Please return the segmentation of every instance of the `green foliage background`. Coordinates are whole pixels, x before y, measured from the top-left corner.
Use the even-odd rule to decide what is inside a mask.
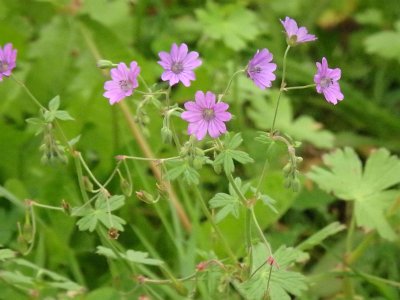
[[[189,87],[173,87],[172,100],[180,105],[192,98],[196,90],[222,92],[234,71],[244,67],[257,49],[268,48],[274,55],[279,77],[286,43],[279,20],[289,15],[318,36],[318,41],[291,49],[288,61],[287,80],[291,86],[310,84],[316,69],[315,62],[326,56],[330,65],[342,68],[341,88],[346,98],[336,106],[329,105],[322,96],[311,90],[285,93],[276,128],[302,142],[303,171],[307,172],[314,163],[320,164],[322,154],[343,146],[354,147],[364,162],[373,148],[384,147],[394,154],[400,154],[400,2],[396,0],[380,1],[362,0],[215,1],[39,0],[0,0],[0,46],[10,41],[18,50],[17,67],[14,72],[31,90],[44,106],[58,94],[61,99],[61,109],[68,111],[75,120],[61,123],[69,139],[81,135],[77,147],[98,179],[105,182],[114,167],[117,154],[142,155],[118,106],[110,106],[102,95],[105,78],[96,66],[96,60],[102,58],[117,62],[137,61],[147,82],[159,82],[162,69],[157,63],[159,51],[168,51],[173,42],[184,42],[199,53],[204,63],[196,72],[197,80]],[[33,199],[41,203],[57,206],[64,200],[72,206],[79,205],[81,197],[72,160],[66,165],[47,166],[40,163],[40,138],[25,120],[37,116],[38,110],[18,85],[12,79],[4,79],[0,84],[0,245],[18,250],[16,223],[23,222],[25,216],[24,199]],[[126,295],[120,292],[132,290],[134,282],[124,267],[109,267],[110,259],[95,253],[102,240],[96,234],[79,230],[74,218],[58,212],[38,209],[38,232],[34,251],[25,259],[38,267],[53,271],[87,288],[81,299],[135,299],[142,294],[156,295],[141,287]],[[165,200],[156,205],[171,225],[175,238],[168,236],[154,208],[139,201],[134,195],[125,199],[124,205],[116,214],[128,223],[118,239],[125,248],[148,252],[155,259],[164,260],[179,278],[191,274],[199,261],[222,253],[221,245],[212,238],[212,230],[198,212],[198,205],[185,183],[179,182],[176,187],[186,209],[192,212],[194,231],[188,237],[175,222],[176,217]],[[276,203],[278,215],[260,203],[256,213],[275,250],[282,244],[295,246],[320,229],[335,221],[346,223],[348,218],[342,199],[349,200],[329,186],[320,188],[334,193],[327,194],[303,176],[304,187],[299,194],[284,189],[281,169],[287,159],[284,147],[275,147],[270,153],[270,171],[262,188]],[[236,166],[237,175],[247,182],[256,181],[264,163],[266,147],[255,140],[257,130],[267,130],[271,122],[279,79],[269,91],[260,91],[244,76],[234,81],[231,94],[226,98],[235,117],[228,125],[230,131],[241,132],[244,141],[240,148],[252,157],[256,163]],[[398,283],[400,266],[398,258],[400,218],[399,210],[394,209],[389,217],[391,242],[374,235],[372,244],[354,264],[357,293],[367,299],[400,299],[399,285],[388,285],[363,273],[368,273]],[[339,263],[345,240],[345,234],[338,235],[312,250],[308,262],[297,267],[300,272],[317,281],[307,292],[287,290],[303,299],[330,299],[341,293],[340,274],[323,274]],[[141,129],[158,158],[177,155],[173,148],[160,142],[162,116],[156,108],[148,108],[150,122]],[[201,171],[200,185],[205,200],[211,200],[216,193],[229,193],[226,179],[205,166]],[[230,245],[240,253],[244,251],[244,235],[238,229],[244,226],[244,217],[231,214],[219,224]],[[134,190],[156,190],[156,182],[145,162],[129,162]],[[23,264],[15,265],[0,264],[0,272],[16,270],[28,278],[13,278],[29,292],[40,285],[36,269]],[[30,298],[0,279],[0,299]],[[162,287],[157,292],[160,298],[185,299],[171,287]],[[67,297],[55,286],[43,285],[40,296]],[[184,122],[175,117],[174,124],[184,140],[186,127]],[[141,96],[136,94],[129,102],[134,113]],[[355,243],[362,242],[366,234],[359,229],[355,234]],[[120,187],[116,179],[109,189],[117,194]],[[203,284],[199,299],[208,299]],[[398,181],[394,180],[396,197],[398,203]],[[152,273],[160,275],[157,270],[150,268]],[[359,225],[369,225],[365,219]],[[145,272],[139,266],[137,273]]]

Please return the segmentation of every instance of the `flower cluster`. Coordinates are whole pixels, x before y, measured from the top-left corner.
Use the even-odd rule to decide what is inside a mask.
[[[188,134],[193,135],[200,141],[208,134],[213,138],[216,138],[227,131],[225,123],[233,117],[228,111],[229,105],[221,101],[225,94],[220,94],[217,102],[217,95],[209,91],[205,93],[198,90],[195,95],[195,101],[187,101],[184,105],[186,110],[181,114],[181,118],[189,123],[188,128]],[[169,52],[162,51],[158,53],[160,59],[158,63],[164,70],[160,77],[162,81],[168,82],[169,86],[173,86],[181,82],[186,88],[196,79],[194,70],[202,64],[198,51],[189,51],[187,44],[179,44],[173,43]],[[102,61],[101,67],[105,64],[115,66],[111,71],[111,79],[104,84],[105,91],[104,96],[109,99],[110,104],[114,104],[131,95],[138,86],[138,79],[141,70],[136,61],[131,62],[129,69],[123,62],[115,65],[107,61]],[[257,51],[247,65],[245,72],[248,78],[252,80],[256,86],[263,90],[272,86],[272,82],[276,79],[275,71],[277,66],[273,61],[273,54],[265,48]],[[317,72],[314,77],[314,85],[318,93],[322,94],[329,103],[336,104],[344,98],[338,82],[341,75],[340,69],[329,69],[327,61],[324,57],[321,63],[317,62]],[[288,48],[304,43],[317,40],[315,35],[309,33],[305,27],[299,27],[296,21],[286,16],[285,20],[280,20],[285,30]],[[285,89],[286,82],[282,83],[281,89]],[[7,49],[8,57],[11,50]]]

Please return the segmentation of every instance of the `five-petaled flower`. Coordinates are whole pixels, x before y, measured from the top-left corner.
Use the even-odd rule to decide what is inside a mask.
[[[260,51],[259,49],[254,56],[249,62],[247,68],[247,74],[252,80],[260,89],[264,89],[268,87],[271,87],[272,83],[276,78],[275,74],[273,72],[276,70],[277,66],[276,64],[271,62],[274,56],[269,52],[269,50],[264,48]]]
[[[189,122],[188,131],[188,135],[195,135],[198,140],[202,140],[208,132],[212,138],[216,138],[227,131],[224,121],[225,122],[229,121],[232,117],[228,111],[229,105],[223,102],[216,103],[216,95],[209,91],[205,93],[201,91],[197,91],[195,95],[195,102],[189,101],[184,104],[186,110],[181,114],[181,118],[188,122]]]
[[[110,70],[112,80],[105,82],[104,87],[106,91],[103,95],[107,98],[109,98],[109,102],[111,105],[116,103],[120,101],[124,98],[133,94],[134,89],[138,87],[138,83],[137,78],[140,72],[140,68],[137,63],[134,61],[130,63],[130,67],[129,70],[125,63],[119,63],[117,67]]]
[[[344,96],[341,91],[338,81],[341,76],[341,71],[339,68],[331,69],[328,66],[327,60],[324,56],[321,63],[317,62],[316,64],[317,68],[317,72],[314,77],[314,81],[316,85],[316,89],[318,93],[323,93],[326,100],[331,103],[336,105],[340,101],[344,99]]]
[[[317,39],[315,35],[309,34],[307,29],[305,27],[301,27],[299,28],[295,20],[288,17],[286,17],[284,21],[280,20],[286,32],[287,38],[287,42],[290,46],[294,46],[298,44],[313,41]]]
[[[4,48],[0,47],[0,81],[4,80],[3,79],[3,76],[7,76],[6,77],[10,76],[12,71],[15,67],[16,66],[16,62],[17,50],[12,48],[12,44],[11,43],[7,43],[4,47]]]
[[[163,51],[158,54],[161,60],[157,62],[164,68],[161,78],[164,81],[169,81],[170,86],[174,85],[180,81],[186,87],[190,86],[190,81],[195,80],[195,75],[193,70],[201,65],[202,61],[198,58],[199,56],[198,52],[192,51],[188,52],[188,48],[186,44],[183,43],[178,46],[175,42],[171,48],[170,54]]]

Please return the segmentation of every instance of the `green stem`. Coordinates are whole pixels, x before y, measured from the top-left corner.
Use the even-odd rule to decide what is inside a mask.
[[[31,244],[30,245],[26,252],[23,253],[24,256],[27,256],[33,249],[35,244],[36,234],[36,220],[33,206],[31,205],[30,204],[29,208],[31,220],[32,226],[32,237],[30,241],[27,241]]]
[[[348,256],[351,254],[352,248],[353,237],[355,228],[355,215],[353,209],[352,203],[348,203],[347,208],[347,212],[351,213],[351,217],[349,226],[346,239],[346,252],[343,259],[344,261],[344,265],[347,269],[347,267],[351,267],[348,263]],[[352,280],[348,275],[344,279],[343,285],[344,293],[346,297],[346,299],[353,299],[354,297],[354,288]]]
[[[36,207],[39,207],[47,209],[56,210],[63,211],[64,213],[64,209],[61,207],[59,207],[47,205],[42,204],[32,201],[31,204]]]
[[[265,236],[259,224],[254,211],[254,207],[252,207],[248,208],[250,209],[252,218],[257,230],[260,237],[263,242],[267,248],[269,252],[269,256],[272,256],[272,251],[271,247],[269,243],[265,237]]]
[[[200,200],[200,204],[203,211],[209,221],[220,239],[226,250],[233,262],[236,262],[237,260],[235,255],[224,236],[215,222],[210,212],[209,211],[207,206],[198,188],[195,188],[194,190]]]
[[[224,92],[223,92],[218,100],[218,101],[222,100],[222,98],[226,95],[229,90],[234,79],[237,75],[243,72],[245,72],[245,70],[238,70],[240,71],[236,71],[231,77],[226,88],[225,88]]]
[[[145,157],[127,156],[123,155],[123,159],[139,160],[142,161],[159,161],[161,163],[166,161],[175,160],[182,159],[180,158],[182,157],[178,156],[167,158],[149,158]]]
[[[82,156],[80,152],[77,152],[78,157],[82,165],[88,174],[96,184],[99,188],[101,188],[105,189],[103,185],[99,182],[90,169],[87,165]]]
[[[151,90],[142,76],[139,74],[138,77],[139,79],[143,84],[147,90],[151,93]]]
[[[261,187],[262,184],[265,178],[267,169],[268,169],[269,164],[268,155],[274,144],[274,142],[271,142],[268,147],[265,156],[266,154],[266,157],[263,168],[260,178],[258,182],[257,187],[255,194],[257,196],[260,191]]]
[[[283,59],[283,69],[281,83],[279,92],[277,102],[275,109],[274,116],[271,128],[271,132],[275,131],[274,130],[277,114],[280,102],[280,100],[283,90],[284,90],[286,73],[286,65],[287,55],[291,46],[288,45],[285,51]]]
[[[308,85],[300,86],[288,87],[284,87],[283,91],[284,89],[284,91],[293,90],[297,90],[302,89],[311,88],[316,86],[316,84],[310,84]]]
[[[28,95],[38,107],[46,111],[48,111],[48,109],[42,105],[39,101],[31,92],[23,82],[19,80],[12,74],[11,75],[12,79],[23,88]]]

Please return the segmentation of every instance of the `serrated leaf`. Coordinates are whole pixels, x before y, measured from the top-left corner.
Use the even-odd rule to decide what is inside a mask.
[[[308,250],[319,244],[324,240],[330,236],[335,234],[345,229],[346,227],[338,222],[333,222],[322,229],[315,233],[300,244],[296,247],[298,249],[303,251]]]
[[[50,100],[49,105],[49,110],[52,111],[57,111],[60,105],[60,98],[58,94],[57,96],[56,96],[52,99]]]
[[[217,193],[209,202],[211,208],[221,208],[217,213],[215,217],[217,223],[224,219],[227,215],[231,214],[238,219],[239,215],[239,209],[240,201],[235,197],[231,195],[223,193]]]
[[[79,228],[79,230],[84,231],[88,230],[92,233],[95,229],[97,224],[98,219],[96,215],[93,213],[90,214],[85,216],[78,220],[78,222],[76,223]]]
[[[274,300],[291,299],[290,295],[300,296],[302,292],[307,289],[306,278],[300,273],[287,270],[294,262],[303,261],[308,258],[307,254],[301,251],[291,247],[281,246],[273,255],[277,265],[270,266],[269,264],[265,264],[267,257],[268,250],[264,244],[257,244],[253,249],[253,265],[252,272],[257,271],[250,279],[239,286],[240,289],[247,299],[260,300],[267,291],[269,273],[271,272],[269,287],[269,295],[270,299]]]
[[[118,257],[121,257],[131,262],[148,265],[162,265],[164,262],[160,260],[156,259],[148,258],[148,254],[147,252],[143,252],[131,250],[127,250],[126,253],[123,253],[119,252],[118,255],[112,250],[106,247],[100,246],[98,246],[97,249],[96,253],[114,259],[118,259]]]
[[[59,111],[55,111],[54,116],[56,118],[60,120],[73,120],[75,119],[71,116],[70,115],[67,111],[61,110],[57,110]]]
[[[400,160],[394,156],[390,156],[389,152],[385,149],[380,149],[371,154],[367,161],[363,172],[361,162],[354,150],[350,148],[346,148],[343,150],[338,150],[323,157],[324,163],[329,166],[329,170],[319,167],[313,167],[307,176],[318,184],[320,188],[335,195],[341,199],[355,201],[355,207],[354,211],[356,218],[357,225],[365,227],[369,229],[376,229],[381,236],[387,239],[392,240],[396,239],[396,235],[385,218],[385,211],[398,195],[398,191],[388,190],[384,190],[394,185],[400,183]]]
[[[260,32],[256,16],[253,12],[239,5],[220,5],[208,1],[205,9],[199,9],[195,11],[197,18],[204,29],[204,34],[209,37],[216,40],[222,40],[226,46],[234,50],[240,50],[245,48],[247,42],[255,39]]]
[[[156,259],[148,258],[148,253],[146,252],[141,252],[132,250],[128,250],[126,253],[126,259],[132,262],[149,265],[160,265],[164,263],[163,261]]]

